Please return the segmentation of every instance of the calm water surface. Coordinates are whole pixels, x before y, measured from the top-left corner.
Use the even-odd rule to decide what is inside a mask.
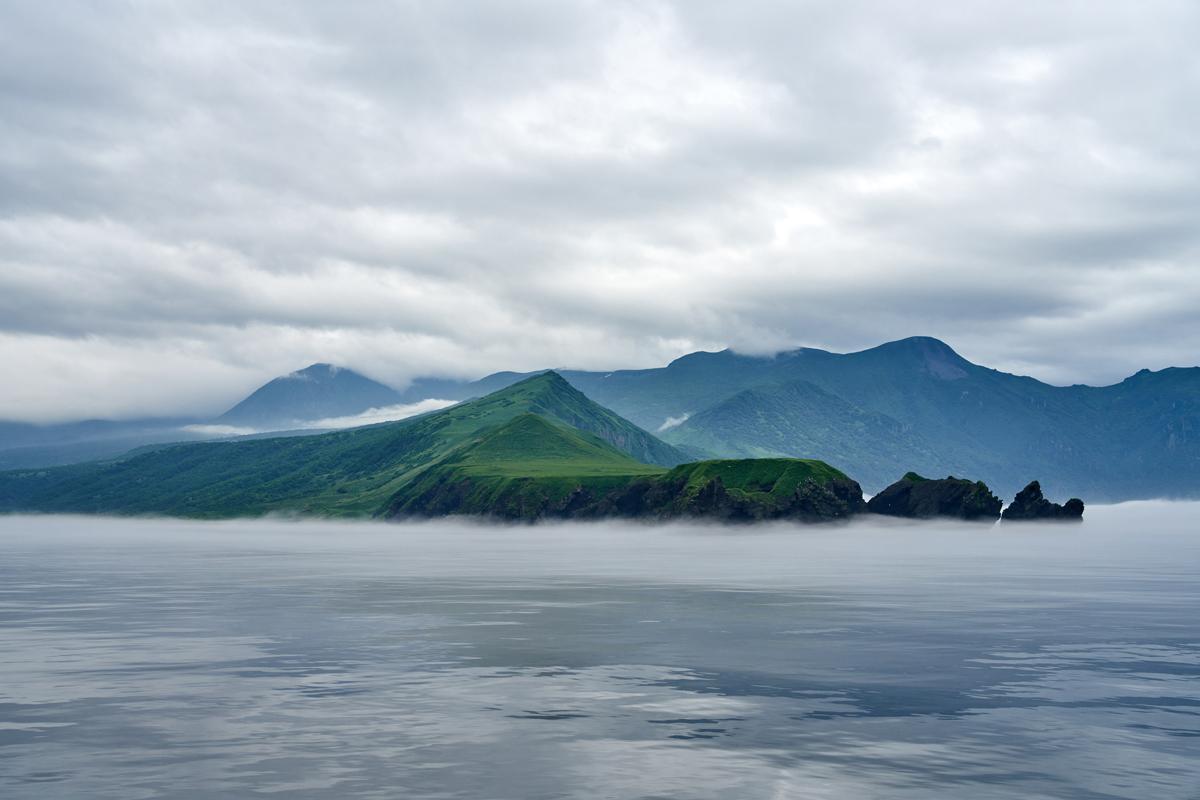
[[[1039,528],[861,524],[843,528],[735,529],[617,525],[492,528],[451,522],[400,526],[275,522],[208,523],[47,517],[0,517],[0,797],[7,798],[535,798],[1079,798],[1196,799],[1200,785],[1200,505],[1143,503],[1091,509],[1083,526]]]

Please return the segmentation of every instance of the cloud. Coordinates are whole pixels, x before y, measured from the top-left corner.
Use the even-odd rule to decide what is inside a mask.
[[[297,430],[326,430],[351,428],[399,420],[449,407],[458,401],[430,398],[410,404],[400,404],[369,409],[358,414],[314,420],[302,420],[282,427]],[[268,432],[281,428],[258,428],[217,424],[190,424],[180,427],[185,432],[216,437],[244,436]],[[299,374],[290,374],[284,377],[307,380],[307,376]]]
[[[1134,12],[1122,3],[903,4],[653,3],[359,3],[351,10],[313,1],[287,4],[181,3],[98,13],[88,4],[25,5],[7,12],[0,48],[0,371],[22,378],[0,397],[0,417],[35,419],[217,411],[265,380],[315,361],[343,364],[398,386],[421,374],[476,376],[499,369],[646,367],[703,347],[762,352],[803,345],[850,351],[912,334],[938,335],[974,361],[1059,382],[1111,382],[1142,367],[1194,364],[1200,348],[1200,229],[1199,56],[1192,40],[1200,15],[1194,3],[1156,0]]]
[[[453,405],[458,401],[431,398],[410,404],[402,404],[370,409],[355,415],[336,417],[304,422],[300,427],[314,429],[341,429],[398,420],[442,409]]]
[[[687,421],[692,414],[686,412],[677,417],[668,416],[661,425],[657,428],[657,432],[662,432],[678,426]]]
[[[233,437],[251,435],[262,432],[256,428],[238,426],[214,424],[189,424],[181,427],[182,431],[203,436],[220,437]]]

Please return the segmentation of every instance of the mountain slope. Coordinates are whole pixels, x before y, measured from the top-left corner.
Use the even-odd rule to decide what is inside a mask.
[[[1051,493],[1107,501],[1162,496],[1200,496],[1200,368],[1145,371],[1110,387],[1055,386],[970,363],[942,341],[927,337],[914,337],[843,355],[807,347],[769,357],[746,356],[728,351],[687,355],[662,368],[605,373],[564,371],[562,376],[598,403],[687,450],[705,449],[711,456],[788,455],[826,459],[862,479],[869,490],[878,490],[912,468],[928,474],[965,474],[983,480],[1007,497],[1037,477]],[[516,379],[512,373],[496,373],[478,386]],[[470,395],[476,385],[463,383],[459,390]]]
[[[397,491],[388,502],[387,516],[434,516],[451,513],[496,516],[512,519],[537,519],[552,509],[562,509],[573,492],[586,491],[593,495],[609,492],[637,477],[663,474],[666,469],[638,462],[601,439],[550,418],[526,412],[454,450]]]
[[[1057,387],[972,364],[936,339],[914,338],[843,356],[818,355],[811,350],[796,358],[787,370],[864,410],[894,418],[932,447],[937,460],[923,468],[934,474],[968,474],[993,486],[1002,496],[1011,494],[1039,476],[1050,492],[1108,500],[1200,493],[1200,442],[1194,432],[1200,420],[1200,370],[1168,370],[1163,373],[1142,373],[1113,387]],[[853,472],[863,471],[873,454],[868,448],[859,448],[856,456],[841,465]],[[896,462],[893,475],[904,473],[917,458]]]
[[[640,474],[654,474],[665,470],[636,460],[594,435],[532,412],[525,412],[498,428],[490,429],[467,447],[458,449],[440,463],[453,466],[466,475],[509,476],[516,475],[536,477],[565,475]]]
[[[672,466],[690,460],[687,455],[594,401],[553,371],[524,380],[499,391],[492,396],[511,393],[515,402],[526,402],[529,411],[550,416],[578,429],[592,433],[619,450],[645,463]]]
[[[0,511],[26,510],[98,513],[153,513],[213,517],[260,514],[275,511],[326,514],[368,514],[378,512],[389,497],[420,472],[485,430],[497,428],[529,412],[545,416],[589,433],[627,455],[651,452],[673,464],[683,460],[674,449],[584,397],[553,372],[528,379],[481,399],[408,420],[320,435],[166,446],[113,462],[0,474]]]
[[[389,387],[348,369],[328,364],[313,364],[305,369],[271,380],[219,417],[217,421],[221,424],[257,428],[285,428],[303,422],[354,415],[370,409],[399,404],[403,401],[400,393]]]
[[[865,411],[805,380],[744,390],[689,418],[686,422],[663,434],[670,442],[729,457],[756,458],[779,456],[801,458],[820,455],[821,459],[850,472],[869,486],[884,485],[895,477],[895,464],[907,464],[918,470],[941,461],[933,445],[895,419],[876,412]]]

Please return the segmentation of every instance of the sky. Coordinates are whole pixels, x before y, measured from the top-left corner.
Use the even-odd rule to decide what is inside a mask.
[[[1200,4],[1192,0],[1127,2],[734,2],[304,2],[15,2],[0,10],[0,368],[0,418],[36,421],[220,412],[265,380],[317,362],[339,363],[400,387],[415,375],[474,377],[502,369],[653,367],[698,349],[767,353],[804,345],[849,352],[910,335],[938,336],[972,361],[1056,383],[1112,383],[1140,369],[1200,364]]]

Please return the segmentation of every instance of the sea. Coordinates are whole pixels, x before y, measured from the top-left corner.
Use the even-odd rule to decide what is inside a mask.
[[[400,524],[272,519],[219,522],[50,516],[0,516],[0,797],[10,800],[61,798],[686,798],[1194,800],[1200,796],[1200,504],[1159,501],[1090,507],[1082,524],[1016,525],[864,520],[841,526],[585,523],[502,526],[458,520]]]

